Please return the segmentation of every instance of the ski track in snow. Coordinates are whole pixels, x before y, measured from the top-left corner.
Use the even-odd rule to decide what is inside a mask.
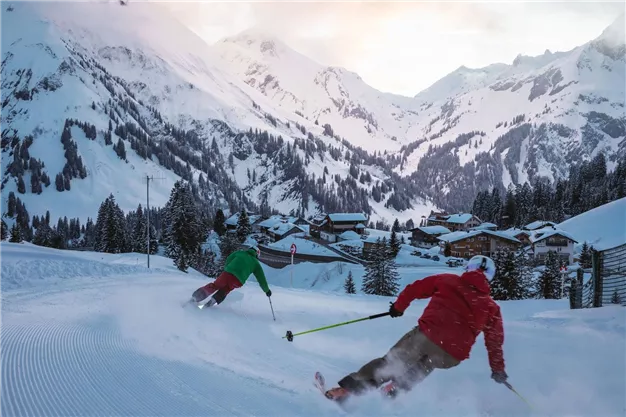
[[[274,391],[232,374],[199,369],[184,364],[147,357],[141,354],[106,321],[82,323],[39,323],[3,326],[2,414],[6,416],[101,415],[121,416],[134,415],[229,415],[249,415],[250,410],[243,410],[236,405],[243,400],[258,403],[260,399],[272,395],[276,404],[281,402]],[[245,395],[239,396],[225,387],[238,386]]]
[[[135,254],[113,255],[60,251],[33,246],[2,243],[2,280],[9,279],[13,288],[2,292],[1,414],[8,417],[37,416],[318,416],[357,415],[361,416],[522,417],[624,416],[625,313],[621,307],[569,311],[567,301],[530,300],[501,303],[505,326],[505,358],[511,383],[533,404],[533,410],[504,387],[491,381],[482,335],[477,341],[469,359],[453,370],[436,371],[414,390],[390,403],[374,393],[348,404],[347,411],[324,399],[313,385],[313,374],[318,370],[324,374],[328,386],[371,359],[382,354],[414,324],[426,302],[416,301],[401,319],[380,319],[296,337],[291,344],[282,338],[287,330],[298,332],[380,312],[388,307],[388,298],[278,287],[268,273],[276,319],[274,323],[265,295],[252,280],[216,309],[204,311],[179,306],[205,278],[193,271],[183,275],[172,268],[170,260],[154,255],[150,274],[138,274]],[[89,276],[61,280],[34,275],[73,267]],[[107,272],[114,263],[119,269],[117,274]]]

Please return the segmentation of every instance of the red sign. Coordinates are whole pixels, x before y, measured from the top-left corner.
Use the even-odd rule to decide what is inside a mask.
[[[295,244],[296,243],[292,243],[290,250],[292,255],[296,253],[297,248]]]

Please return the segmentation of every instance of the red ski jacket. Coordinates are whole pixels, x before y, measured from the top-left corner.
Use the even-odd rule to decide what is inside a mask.
[[[491,297],[489,283],[481,271],[464,272],[461,276],[446,273],[431,276],[408,285],[399,295],[394,305],[397,311],[403,312],[414,299],[432,298],[418,321],[420,330],[433,342],[459,361],[467,360],[471,349],[481,331],[484,332],[484,338],[492,371],[505,371],[502,346],[504,341],[503,323],[499,307]]]

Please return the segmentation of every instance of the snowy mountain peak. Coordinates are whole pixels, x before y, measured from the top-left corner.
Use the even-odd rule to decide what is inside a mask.
[[[609,26],[602,32],[602,34],[591,43],[592,47],[594,48],[604,55],[616,60],[624,60],[626,52],[626,34],[625,25],[626,15],[622,14]]]
[[[519,54],[517,56],[512,63],[513,67],[521,69],[537,69],[545,66],[551,63],[561,57],[568,53],[566,52],[556,52],[554,53],[547,49],[543,54],[535,56],[530,56]]]
[[[252,53],[259,58],[280,60],[278,59],[290,59],[289,55],[300,55],[294,49],[290,47],[274,35],[257,27],[253,27],[243,31],[233,36],[224,38],[215,45],[222,50],[224,49],[218,45],[235,45]],[[301,55],[300,57],[309,60],[310,59]]]

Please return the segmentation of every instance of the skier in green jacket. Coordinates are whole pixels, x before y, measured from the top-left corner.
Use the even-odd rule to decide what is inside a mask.
[[[272,294],[267,282],[264,272],[258,259],[260,252],[258,248],[253,246],[247,249],[241,250],[237,250],[227,257],[225,264],[224,271],[218,276],[216,280],[204,286],[197,289],[192,295],[192,300],[199,303],[208,297],[213,294],[211,298],[204,306],[210,307],[216,304],[220,304],[231,291],[242,286],[248,279],[251,274],[254,274],[261,288],[269,298]]]

